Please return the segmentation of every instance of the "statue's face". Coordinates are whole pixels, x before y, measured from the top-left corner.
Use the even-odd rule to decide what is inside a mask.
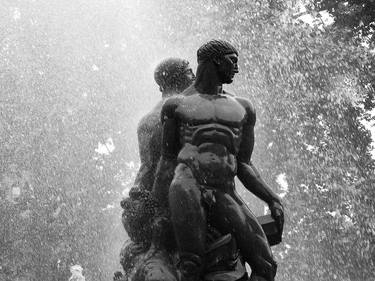
[[[218,65],[218,73],[222,83],[229,84],[233,82],[233,79],[236,73],[238,73],[238,55],[234,53],[232,53],[224,56],[220,59],[217,65]]]
[[[195,79],[195,76],[191,67],[189,66],[191,65],[187,65],[186,67],[185,65],[185,69],[184,74],[186,78],[186,80],[190,81],[191,84]]]
[[[181,88],[183,88],[179,90],[183,90],[185,89],[192,84],[195,79],[195,76],[191,67],[189,66],[191,65],[186,65],[184,70],[183,72],[183,76],[181,78],[182,83],[181,84]]]

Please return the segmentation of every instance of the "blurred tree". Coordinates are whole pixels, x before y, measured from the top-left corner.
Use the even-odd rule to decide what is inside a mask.
[[[375,1],[371,0],[348,0],[350,1],[338,0],[331,1],[325,0],[315,0],[310,2],[312,8],[316,11],[326,10],[334,18],[334,22],[329,29],[331,36],[338,39],[340,41],[352,41],[369,49],[374,55],[375,46]],[[374,90],[375,72],[375,61],[373,55],[372,58],[366,61],[364,65],[362,66],[363,70],[360,75],[361,83],[367,87],[367,96],[365,104],[365,108],[369,110],[375,107],[375,94]]]
[[[198,37],[201,43],[213,37],[229,40],[240,49],[241,70],[232,88],[236,93],[252,99],[258,112],[256,143],[254,161],[268,182],[274,182],[279,175],[284,175],[288,184],[285,201],[288,218],[285,234],[285,243],[275,249],[280,265],[278,280],[374,280],[374,274],[374,205],[374,160],[370,155],[371,136],[360,121],[366,116],[366,103],[372,91],[368,84],[373,71],[367,65],[373,61],[373,54],[367,49],[330,32],[296,24],[288,8],[273,10],[268,1],[211,1],[204,4],[198,1],[191,1],[189,9],[183,17],[174,12],[183,10],[183,4],[165,0],[159,11],[169,11],[163,14],[166,30],[166,40],[181,42],[187,48],[198,47],[193,39]],[[178,33],[178,28],[185,24],[190,26],[190,33]],[[279,185],[279,192],[285,192]],[[176,42],[176,48],[182,47]]]
[[[372,43],[372,45],[375,44],[375,35],[374,31],[375,25],[375,0],[351,0],[347,1],[341,0],[315,0],[314,3],[316,9],[321,10],[327,10],[335,19],[334,26],[344,31],[348,36],[353,37],[369,37],[365,40]]]

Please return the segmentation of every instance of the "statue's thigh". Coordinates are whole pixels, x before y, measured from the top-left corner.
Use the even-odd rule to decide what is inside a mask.
[[[261,226],[256,217],[247,205],[237,193],[238,192],[235,192],[232,194],[231,195],[236,202],[238,202],[239,205],[242,210],[243,213],[246,218],[246,222],[250,225],[254,232],[261,236],[262,236],[265,238],[266,236]]]
[[[233,232],[233,228],[240,228],[245,227],[246,223],[246,218],[244,213],[242,209],[238,203],[227,193],[220,191],[215,191],[215,201],[216,201],[214,205],[211,209],[209,213],[210,215],[209,219],[214,225],[218,227],[223,231]]]
[[[187,165],[183,164],[179,164],[176,168],[174,177],[170,187],[169,194],[169,199],[170,207],[174,209],[176,208],[178,213],[183,212],[183,213],[188,212],[199,213],[203,215],[204,209],[202,203],[202,196],[201,191],[197,182],[192,173],[191,169]]]
[[[205,248],[206,226],[207,228],[206,213],[202,203],[202,198],[201,191],[189,168],[183,164],[179,164],[176,170],[175,175],[170,187],[169,196],[169,204],[171,216],[171,220],[173,227],[179,251],[182,252],[189,252],[201,256],[204,254]]]
[[[220,229],[230,232],[234,230],[238,232],[243,232],[256,234],[260,236],[265,236],[263,231],[256,218],[253,214],[242,201],[240,202],[230,194],[221,191],[217,191],[215,194],[216,203],[213,209],[210,213],[210,220],[214,222]]]

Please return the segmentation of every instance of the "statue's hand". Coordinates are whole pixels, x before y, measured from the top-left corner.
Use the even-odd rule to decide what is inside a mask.
[[[275,200],[269,204],[269,208],[271,212],[272,217],[275,219],[280,235],[281,235],[283,231],[284,221],[284,209],[282,205],[279,201],[275,201]]]

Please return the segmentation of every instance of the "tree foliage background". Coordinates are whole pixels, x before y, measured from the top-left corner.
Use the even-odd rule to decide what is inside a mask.
[[[168,56],[181,56],[189,59],[194,66],[196,48],[213,37],[231,41],[240,51],[240,72],[234,84],[228,87],[233,93],[250,98],[257,109],[256,143],[253,161],[265,179],[280,193],[285,194],[286,220],[284,242],[273,249],[279,264],[278,280],[340,280],[369,281],[375,279],[375,204],[374,160],[371,156],[371,136],[363,121],[374,121],[370,113],[374,106],[374,36],[373,1],[311,1],[251,0],[183,1],[161,0],[157,1],[36,0],[32,1],[3,1],[0,7],[0,88],[0,151],[0,199],[1,223],[0,280],[68,280],[69,266],[78,263],[82,265],[87,280],[110,280],[113,271],[119,268],[118,252],[127,235],[121,227],[119,201],[130,184],[138,163],[135,129],[137,121],[160,97],[152,79],[154,64]],[[322,10],[328,11],[335,20],[332,25],[303,23],[299,19],[301,7],[307,7],[302,11],[318,18]],[[247,195],[242,193],[252,207],[260,205]],[[281,176],[288,185],[275,181]]]

